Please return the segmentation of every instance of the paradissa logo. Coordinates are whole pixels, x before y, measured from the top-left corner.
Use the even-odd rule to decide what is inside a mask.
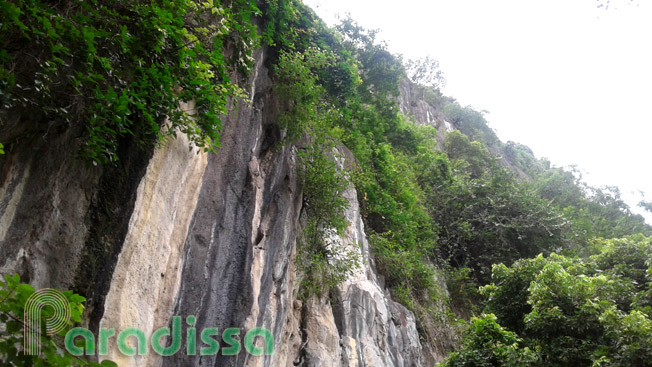
[[[65,297],[60,291],[52,289],[42,289],[31,295],[27,301],[25,308],[24,321],[24,353],[28,355],[40,355],[40,340],[39,335],[44,334],[52,336],[63,331],[70,322],[70,305]],[[75,356],[88,355],[95,355],[97,349],[99,356],[108,355],[109,339],[116,336],[115,329],[99,329],[99,342],[96,349],[96,338],[90,330],[83,328],[72,328],[65,336],[65,346],[68,352]],[[182,341],[181,335],[182,319],[179,315],[172,318],[172,330],[167,327],[158,329],[152,334],[150,342],[153,351],[162,356],[170,356],[180,352]],[[127,328],[118,334],[116,340],[119,351],[127,356],[146,355],[148,350],[147,338],[144,332],[136,328]],[[272,334],[269,330],[262,328],[253,328],[246,333],[243,340],[245,349],[248,353],[256,356],[273,354],[274,343]],[[204,328],[198,336],[204,345],[199,350],[199,355],[216,355],[220,350],[220,344],[216,338],[219,334],[218,328]],[[222,340],[226,345],[221,350],[222,355],[235,355],[240,353],[242,348],[240,341],[240,328],[228,328],[221,334]],[[185,319],[187,324],[186,337],[186,355],[197,355],[197,343],[196,316],[189,316]],[[42,331],[41,310],[49,306],[55,311],[45,321],[46,330]],[[255,342],[258,336],[264,340],[264,348],[258,347]],[[164,346],[160,340],[165,337],[171,338],[169,345]],[[130,338],[137,343],[137,347],[130,346],[127,342]],[[83,339],[83,348],[75,342]]]
[[[71,309],[66,297],[59,291],[55,289],[42,289],[33,293],[26,302],[24,313],[24,353],[27,355],[39,355],[41,351],[40,335],[43,333],[49,336],[51,336],[63,331],[70,322]],[[41,329],[42,324],[41,315],[41,311],[48,306],[53,307],[53,315],[45,320],[45,333]]]

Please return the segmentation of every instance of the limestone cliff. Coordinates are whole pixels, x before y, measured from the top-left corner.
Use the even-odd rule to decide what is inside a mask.
[[[282,136],[274,122],[279,106],[273,90],[264,50],[258,50],[252,76],[242,84],[250,86],[250,99],[232,103],[224,122],[221,145],[215,155],[188,149],[188,142],[182,135],[160,147],[141,147],[127,139],[121,143],[118,162],[101,168],[86,165],[74,156],[80,131],[62,128],[45,141],[42,134],[17,135],[9,153],[0,159],[0,272],[16,272],[37,288],[51,287],[73,289],[87,297],[86,326],[97,335],[99,328],[139,328],[149,335],[156,329],[170,325],[173,316],[196,316],[197,331],[210,327],[249,330],[258,326],[270,330],[274,338],[274,354],[255,357],[245,352],[232,356],[216,355],[194,356],[185,354],[185,346],[175,355],[163,358],[151,352],[144,356],[127,357],[112,347],[107,357],[122,366],[421,366],[441,358],[444,351],[422,346],[413,313],[392,300],[375,271],[354,188],[346,190],[348,228],[336,242],[357,252],[362,266],[326,298],[302,300],[298,297],[299,274],[294,263],[298,233],[301,227],[302,193],[296,178],[296,147],[277,143]],[[424,123],[447,124],[431,107],[410,97],[410,85],[403,85],[402,108]]]

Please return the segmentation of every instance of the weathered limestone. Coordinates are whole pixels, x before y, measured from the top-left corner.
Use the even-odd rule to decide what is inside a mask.
[[[288,144],[277,144],[282,135],[274,123],[279,107],[265,62],[266,53],[258,51],[254,71],[246,83],[252,99],[229,106],[217,155],[188,150],[188,140],[182,136],[155,150],[142,152],[127,145],[120,169],[86,168],[75,163],[72,150],[64,150],[71,138],[40,149],[50,158],[46,166],[35,161],[27,147],[0,160],[0,269],[7,272],[19,271],[38,287],[75,288],[89,298],[86,324],[97,336],[99,327],[116,329],[116,334],[128,327],[140,328],[147,336],[160,327],[169,326],[173,315],[183,317],[182,334],[185,341],[186,316],[197,316],[196,330],[214,326],[221,331],[233,327],[241,329],[241,335],[255,327],[269,328],[275,338],[274,355],[255,357],[243,352],[235,356],[187,356],[184,342],[178,354],[161,358],[150,349],[147,356],[126,357],[115,350],[115,337],[110,340],[112,348],[108,357],[122,366],[423,366],[425,361],[413,313],[391,299],[374,269],[355,190],[351,187],[344,194],[350,204],[345,214],[349,225],[342,236],[333,238],[335,244],[355,253],[361,264],[329,298],[298,300],[298,274],[294,263],[297,233],[301,230],[302,194],[296,178],[296,149]],[[350,152],[341,152],[351,160]]]

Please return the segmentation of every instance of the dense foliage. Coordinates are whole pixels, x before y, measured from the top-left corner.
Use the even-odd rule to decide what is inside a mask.
[[[584,259],[555,255],[519,260],[510,267],[501,264],[494,266],[492,283],[481,290],[487,297],[485,314],[473,320],[462,349],[452,354],[443,366],[647,366],[652,356],[652,238],[638,235],[620,239],[592,241],[591,248],[598,253]]]
[[[454,131],[446,135],[443,149],[453,161],[453,170],[455,174],[448,184],[433,191],[429,203],[433,219],[441,227],[439,245],[440,254],[454,267],[471,267],[474,277],[481,283],[485,283],[489,278],[492,264],[501,262],[510,263],[520,258],[535,256],[540,253],[548,253],[566,248],[571,240],[570,229],[567,220],[547,201],[537,196],[533,189],[518,182],[512,173],[500,164],[496,158],[492,157],[484,146],[478,142],[471,142],[464,134]]]
[[[51,2],[36,0],[0,2],[0,120],[5,122],[22,120],[33,121],[32,131],[82,123],[87,131],[82,149],[83,156],[98,164],[117,159],[118,140],[123,136],[132,135],[145,142],[182,132],[196,145],[211,150],[219,143],[220,115],[226,111],[227,99],[243,94],[230,77],[232,70],[248,70],[252,61],[251,54],[258,44],[257,30],[251,23],[251,15],[259,13],[254,1],[244,0],[209,1],[175,0],[158,2],[140,1],[80,1]],[[197,117],[193,118],[190,111],[180,108],[181,102],[196,101]],[[228,56],[223,52],[227,43],[233,49]],[[162,126],[166,118],[170,126]]]

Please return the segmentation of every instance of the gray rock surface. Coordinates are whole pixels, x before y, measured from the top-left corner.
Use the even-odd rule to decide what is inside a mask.
[[[419,87],[407,79],[402,79],[399,86],[400,94],[398,101],[400,109],[403,114],[412,118],[416,124],[434,126],[438,132],[438,141],[441,143],[442,134],[449,131],[456,129],[453,123],[447,121],[445,116],[441,110],[425,101],[420,94]]]
[[[0,162],[0,271],[19,273],[37,287],[72,288],[88,298],[85,324],[96,334],[100,327],[124,328],[137,326],[149,334],[155,329],[167,325],[174,315],[183,316],[182,335],[186,336],[186,316],[197,316],[196,330],[215,326],[220,332],[231,327],[241,329],[241,340],[247,331],[258,326],[269,329],[274,337],[274,355],[253,356],[243,351],[235,356],[211,355],[187,355],[185,342],[174,356],[159,357],[150,349],[147,356],[126,357],[113,349],[108,356],[126,366],[422,366],[434,357],[424,357],[413,313],[391,299],[375,272],[354,188],[350,188],[344,193],[350,204],[346,213],[348,228],[333,243],[356,253],[361,264],[329,297],[302,301],[297,297],[300,275],[295,268],[296,238],[301,226],[302,194],[296,178],[296,149],[288,144],[278,144],[282,134],[274,123],[279,109],[265,62],[267,55],[261,50],[255,56],[255,69],[246,84],[250,86],[250,100],[234,102],[223,120],[222,144],[215,155],[189,151],[183,137],[161,148],[141,150],[127,140],[121,150],[121,162],[105,169],[87,167],[78,162],[69,146],[75,142],[76,133],[67,130],[45,145],[34,136],[16,144]],[[418,104],[412,113],[429,120],[430,108]]]

